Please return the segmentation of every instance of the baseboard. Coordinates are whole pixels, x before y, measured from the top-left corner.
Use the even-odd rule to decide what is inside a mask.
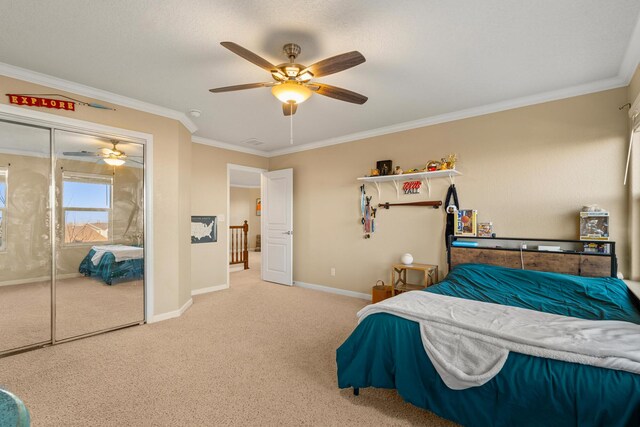
[[[42,282],[50,281],[52,277],[48,276],[43,276],[41,277],[12,280],[8,281],[0,282],[0,287],[3,286],[21,285],[26,284]],[[83,274],[79,273],[68,273],[66,274],[62,274],[56,275],[56,280],[61,280],[74,278],[83,277]]]
[[[346,296],[367,300],[371,300],[371,295],[369,294],[352,291],[336,288],[320,285],[307,283],[298,281],[294,281],[294,286],[311,289],[319,291],[341,295]]]
[[[179,317],[187,310],[190,308],[194,301],[190,298],[180,309],[169,312],[163,313],[158,315],[154,315],[152,319],[149,323],[154,323],[174,318]]]
[[[244,265],[242,264],[236,264],[228,267],[229,269],[229,273],[244,271]]]
[[[191,295],[194,296],[208,293],[230,288],[228,284],[221,284],[223,285],[218,285],[209,287],[192,290]]]

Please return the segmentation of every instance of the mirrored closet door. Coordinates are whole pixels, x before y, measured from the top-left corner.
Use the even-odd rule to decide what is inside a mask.
[[[21,123],[0,119],[0,356],[35,347],[64,341],[144,322],[145,296],[144,269],[144,145],[136,142]]]
[[[55,271],[55,340],[59,341],[131,324],[141,323],[144,319],[144,146],[136,143],[65,131],[55,130],[54,138],[56,218],[55,237],[56,244]]]
[[[51,158],[50,153],[50,130],[32,126],[0,121],[0,337],[0,353],[51,342],[51,285],[52,265],[51,256],[50,185]]]

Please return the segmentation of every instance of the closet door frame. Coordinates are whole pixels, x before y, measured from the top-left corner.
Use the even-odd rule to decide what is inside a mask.
[[[50,236],[54,236],[57,214],[55,210],[55,178],[53,173],[55,166],[54,150],[55,146],[55,131],[60,130],[81,133],[104,138],[123,139],[142,144],[144,148],[144,180],[143,184],[144,204],[143,208],[144,226],[144,249],[145,253],[144,262],[144,323],[152,322],[154,314],[153,239],[153,135],[144,133],[100,124],[4,104],[0,104],[0,119],[18,124],[38,127],[50,130],[51,178],[49,190],[49,202],[52,207],[50,217]],[[0,354],[4,355],[44,346],[73,340],[128,326],[124,325],[71,338],[59,340],[55,339],[55,266],[56,246],[55,239],[52,239],[51,255],[52,259],[51,296],[52,300],[51,315],[51,340],[45,343],[39,343]]]

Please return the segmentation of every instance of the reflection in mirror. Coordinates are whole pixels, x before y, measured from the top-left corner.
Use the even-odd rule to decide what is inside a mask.
[[[143,321],[144,317],[144,166],[144,145],[128,141],[117,141],[77,133],[55,130],[56,213],[56,258],[55,262],[56,328],[56,341]]]
[[[50,156],[50,130],[0,121],[0,337],[0,353],[51,341],[51,251],[50,228],[49,181],[51,165]]]

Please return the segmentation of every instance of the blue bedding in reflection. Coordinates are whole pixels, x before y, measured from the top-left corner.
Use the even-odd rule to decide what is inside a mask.
[[[467,426],[640,426],[640,375],[525,355],[512,352],[500,373],[485,385],[464,390],[451,390],[443,383],[425,352],[417,323],[388,314],[377,314],[366,317],[337,351],[338,387],[368,387],[395,388],[404,399],[415,405]],[[614,278],[586,278],[560,274],[518,270],[492,266],[467,264],[454,268],[444,281],[425,290],[430,292],[587,319],[620,320],[640,324],[640,313],[637,300],[622,281]]]
[[[82,261],[79,268],[79,272],[86,276],[97,277],[109,285],[113,284],[117,281],[133,280],[143,278],[144,272],[144,258],[134,259],[117,262],[113,253],[107,252],[103,255],[97,265],[93,265],[92,258],[96,252],[93,248]]]

